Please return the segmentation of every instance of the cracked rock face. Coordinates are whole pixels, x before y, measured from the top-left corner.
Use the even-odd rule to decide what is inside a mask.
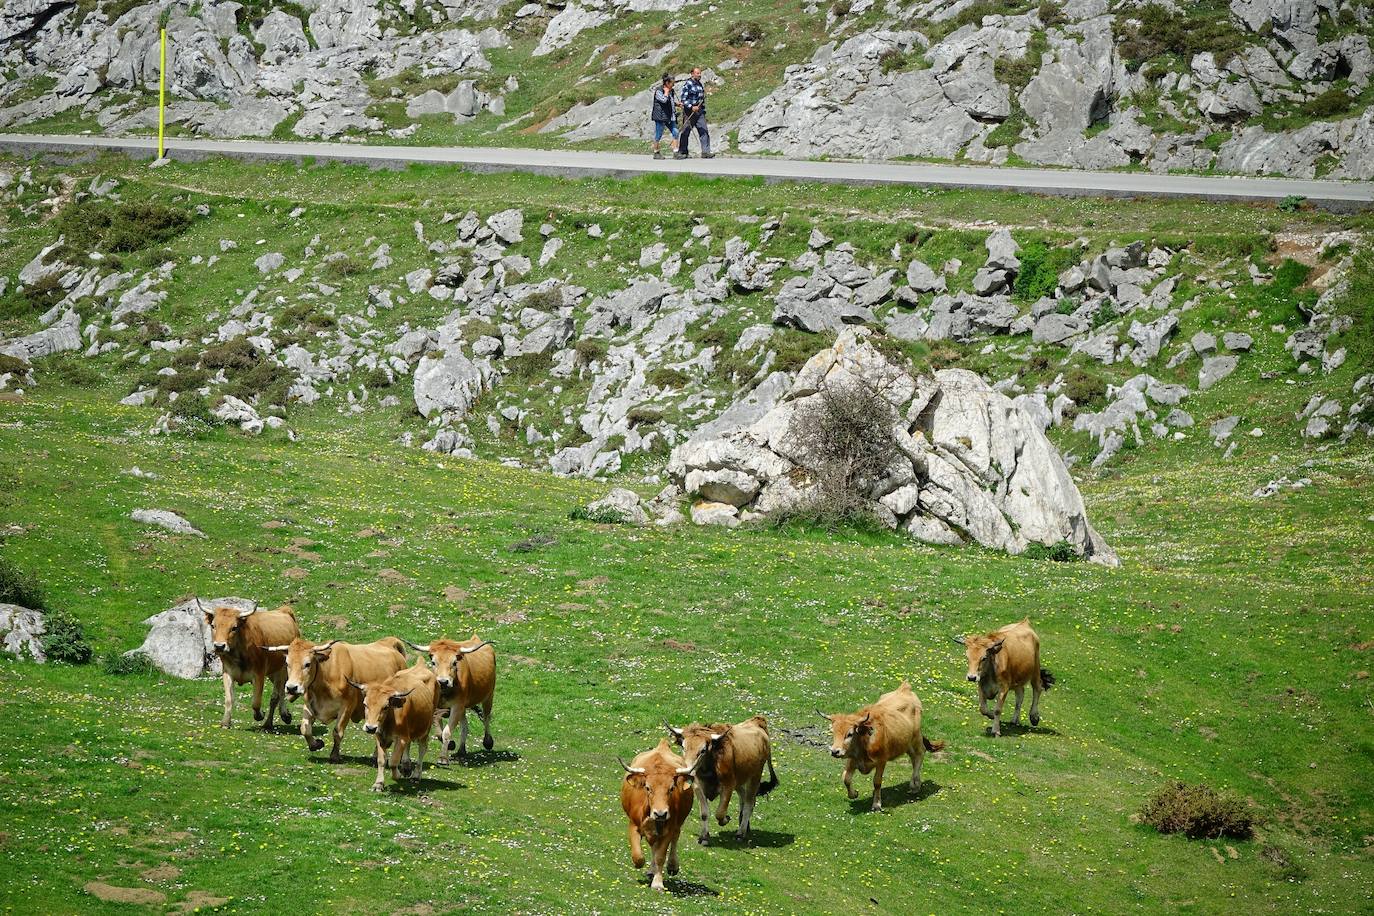
[[[868,330],[846,329],[832,346],[815,354],[769,411],[746,425],[718,426],[674,449],[669,468],[670,477],[698,501],[692,517],[700,523],[728,524],[804,504],[810,484],[808,457],[791,434],[793,421],[810,401],[832,386],[866,385],[890,403],[900,419],[893,431],[903,465],[859,495],[872,503],[876,515],[920,540],[938,544],[975,543],[1017,555],[1033,543],[1049,545],[1067,541],[1082,557],[1107,565],[1118,565],[1116,555],[1088,521],[1082,498],[1057,450],[1044,435],[1040,420],[967,370],[949,369],[918,377],[888,361],[868,340]]]

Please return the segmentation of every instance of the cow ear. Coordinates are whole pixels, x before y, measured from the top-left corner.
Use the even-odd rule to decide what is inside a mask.
[[[332,652],[332,647],[325,647],[323,648],[315,648],[312,653],[317,658],[323,660],[327,660],[330,656]]]
[[[989,655],[995,654],[1000,651],[1003,647],[1005,639],[994,642],[988,646],[987,651]]]
[[[389,707],[396,709],[402,708],[405,704],[406,696],[402,695],[394,695],[389,698],[388,703]]]

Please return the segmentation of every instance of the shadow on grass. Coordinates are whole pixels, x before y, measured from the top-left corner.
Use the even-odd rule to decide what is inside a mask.
[[[469,751],[465,757],[460,757],[455,753],[451,753],[449,763],[444,766],[450,767],[478,768],[504,762],[515,762],[521,759],[520,755],[515,751],[507,749],[488,751]]]
[[[724,829],[710,837],[709,847],[731,849],[765,848],[774,849],[792,845],[796,839],[795,834],[751,828],[748,840],[737,840],[734,830]]]
[[[923,779],[919,791],[913,791],[908,781],[902,781],[894,785],[884,786],[881,791],[881,799],[884,811],[900,807],[906,804],[926,799],[941,791],[941,786],[930,779]],[[858,815],[871,813],[872,805],[871,793],[861,793],[860,797],[850,802],[851,814]]]
[[[1032,726],[1024,724],[1016,725],[1004,721],[1001,726],[1001,738],[1014,736],[1035,735],[1041,735],[1049,737],[1058,737],[1062,734],[1055,729],[1044,726]],[[983,731],[983,737],[991,737],[991,726],[986,726]]]
[[[678,878],[670,877],[665,879],[665,889],[674,896],[686,898],[695,897],[719,897],[719,892],[712,888],[699,882],[685,880]],[[650,880],[646,877],[643,882],[647,885]]]
[[[377,760],[373,754],[361,755],[342,755],[338,760],[333,760],[327,755],[319,755],[312,752],[308,758],[311,763],[334,765],[345,765],[349,764],[375,768]]]
[[[400,782],[392,782],[388,773],[385,785],[387,791],[407,795],[427,794],[432,792],[453,791],[468,788],[466,783],[455,781],[435,779],[427,775],[418,780],[414,780],[404,776]],[[426,773],[430,772],[427,766]]]

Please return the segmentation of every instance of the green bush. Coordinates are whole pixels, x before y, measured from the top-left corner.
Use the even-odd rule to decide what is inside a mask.
[[[775,355],[771,370],[776,371],[795,372],[805,365],[814,354],[833,343],[833,338],[828,335],[817,335],[795,330],[785,330],[774,334],[770,340],[770,345]]]
[[[664,414],[662,408],[647,404],[640,404],[631,408],[625,416],[631,427],[656,424],[662,421]]]
[[[221,369],[230,370],[252,368],[259,360],[259,356],[244,334],[210,347],[203,352],[200,359],[201,365],[207,369]]]
[[[1036,542],[1030,543],[1022,554],[1025,558],[1033,560],[1057,562],[1075,562],[1082,559],[1068,541],[1060,541],[1051,545],[1047,545]]]
[[[31,368],[29,363],[22,359],[8,354],[0,354],[0,375],[9,374],[14,374],[16,375],[25,373]]]
[[[762,41],[767,33],[761,22],[754,20],[740,20],[733,23],[727,28],[724,38],[726,44],[732,47],[737,47],[749,44],[756,44]]]
[[[43,649],[49,661],[76,665],[85,664],[91,661],[92,649],[85,637],[84,628],[78,619],[65,610],[55,610],[48,613],[46,617],[46,629],[42,641]]]
[[[1067,18],[1063,11],[1063,4],[1054,0],[1041,0],[1037,12],[1043,27],[1048,28],[1065,23]]]
[[[6,557],[0,554],[0,603],[13,604],[36,610],[46,610],[45,596],[37,578],[32,573],[21,569]]]
[[[528,296],[521,302],[522,306],[545,312],[557,312],[563,305],[563,296],[561,290],[557,287],[537,291]]]
[[[1302,109],[1304,113],[1315,118],[1330,118],[1347,112],[1352,107],[1352,101],[1345,91],[1333,87],[1321,93],[1303,104]]]
[[[577,341],[574,348],[578,355],[584,362],[591,363],[605,358],[609,349],[609,343],[605,339],[597,337],[588,337]]]
[[[102,201],[83,203],[67,207],[56,219],[56,231],[64,236],[64,245],[58,256],[84,258],[93,251],[115,254],[133,253],[164,244],[181,234],[191,225],[193,219],[189,211],[151,202],[126,202],[114,203]]]
[[[504,359],[504,365],[508,372],[511,381],[521,384],[529,385],[548,378],[553,365],[553,356],[551,352],[524,354]]]
[[[679,388],[686,384],[691,378],[681,370],[663,366],[651,370],[646,376],[646,382],[661,388]]]
[[[1173,55],[1188,63],[1197,53],[1212,52],[1218,66],[1224,66],[1248,43],[1245,34],[1231,19],[1226,7],[1193,12],[1189,15],[1184,15],[1159,3],[1151,3],[1129,12],[1129,18],[1138,20],[1138,24],[1127,26],[1119,30],[1118,51],[1132,73],[1148,62],[1166,55]]]
[[[568,518],[575,521],[587,521],[600,524],[626,524],[630,521],[621,511],[609,506],[604,506],[593,508],[585,506],[578,506],[569,511]]]
[[[1224,837],[1248,840],[1253,834],[1253,818],[1241,800],[1225,796],[1204,785],[1191,786],[1181,782],[1163,785],[1145,804],[1140,811],[1141,821],[1162,833],[1181,833],[1190,838],[1218,839]]]
[[[63,384],[79,389],[92,389],[100,386],[104,381],[103,375],[89,364],[87,360],[76,352],[66,352],[49,357],[43,362],[42,373],[49,378],[54,378]]]
[[[1277,206],[1280,211],[1285,212],[1297,212],[1301,210],[1307,198],[1300,195],[1289,195],[1282,199]]]
[[[1013,287],[1014,297],[1022,301],[1033,302],[1043,297],[1052,295],[1057,285],[1059,274],[1079,261],[1077,250],[1067,247],[1050,248],[1041,240],[1033,240],[1023,246],[1019,255],[1021,266]]]
[[[1080,407],[1096,404],[1106,400],[1107,382],[1103,377],[1082,367],[1074,367],[1066,374],[1064,382],[1064,393]]]
[[[140,652],[136,652],[129,654],[113,653],[105,656],[102,660],[102,668],[104,673],[115,676],[146,675],[155,675],[159,673],[148,657]]]

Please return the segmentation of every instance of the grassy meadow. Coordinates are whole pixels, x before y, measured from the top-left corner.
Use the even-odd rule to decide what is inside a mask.
[[[75,613],[102,658],[138,645],[145,618],[192,594],[295,603],[306,636],[320,640],[483,635],[496,641],[495,749],[426,773],[422,783],[373,795],[372,741],[351,727],[340,765],[307,752],[295,731],[260,732],[241,693],[233,728],[219,730],[220,682],[0,660],[0,715],[10,739],[0,758],[0,908],[16,912],[445,912],[1362,913],[1374,906],[1374,456],[1366,443],[1317,447],[1301,442],[1294,417],[1317,384],[1348,397],[1357,361],[1318,381],[1299,379],[1270,324],[1294,321],[1293,302],[1311,290],[1240,287],[1187,313],[1181,335],[1209,326],[1254,330],[1257,346],[1233,378],[1185,403],[1201,426],[1190,439],[1127,450],[1100,472],[1076,468],[1092,520],[1123,559],[1119,570],[922,546],[891,535],[788,528],[634,528],[568,520],[569,510],[603,494],[609,485],[399,447],[397,437],[422,427],[400,382],[401,407],[346,413],[331,399],[290,413],[297,441],[212,428],[193,437],[147,435],[158,410],[117,405],[144,368],[112,355],[60,367],[23,395],[0,394],[0,556],[39,578],[52,605]],[[209,315],[260,282],[255,256],[274,249],[295,257],[314,234],[361,257],[368,237],[390,241],[400,274],[423,261],[410,227],[446,211],[525,206],[528,253],[538,254],[539,209],[564,230],[569,277],[593,290],[613,289],[658,225],[675,238],[697,219],[726,223],[741,213],[781,217],[780,254],[817,225],[875,257],[897,243],[976,252],[990,221],[1047,239],[1193,239],[1217,261],[1261,256],[1276,232],[1366,228],[1365,219],[1171,201],[1062,201],[1012,195],[656,179],[576,182],[422,169],[393,172],[212,162],[147,171],[116,159],[64,166],[79,187],[97,174],[119,176],[125,198],[211,204],[210,215],[168,244],[130,259],[130,268],[218,252],[217,238],[239,239],[212,271],[177,271],[153,317],[192,337],[215,326]],[[630,866],[616,760],[657,744],[663,721],[738,721],[758,712],[770,718],[780,788],[757,805],[752,844],[736,844],[731,823],[703,850],[685,829],[680,874],[659,897]],[[857,709],[906,677],[924,702],[926,734],[950,746],[927,760],[920,797],[908,795],[904,761],[889,767],[882,815],[869,813],[869,780],[847,801],[817,712]],[[1058,684],[1042,701],[1042,725],[987,737],[954,635],[993,627],[1030,616]],[[1253,841],[1162,836],[1133,818],[1148,795],[1168,780],[1202,782],[1242,798],[1257,820]],[[7,209],[0,268],[10,276],[52,237],[52,222]],[[178,537],[131,522],[129,512],[150,506],[181,512],[208,537]],[[1237,454],[1223,461],[1204,424],[1243,412]],[[452,307],[415,299],[380,321],[432,321]],[[1014,357],[966,348],[946,358],[996,372]],[[1260,500],[1249,494],[1281,473],[1313,484]],[[595,247],[571,229],[595,221],[624,238]],[[340,303],[366,295],[367,275],[340,277]],[[5,335],[30,330],[32,315],[0,313]],[[1062,446],[1092,455],[1076,435],[1055,433]],[[493,459],[511,442],[481,443]]]

